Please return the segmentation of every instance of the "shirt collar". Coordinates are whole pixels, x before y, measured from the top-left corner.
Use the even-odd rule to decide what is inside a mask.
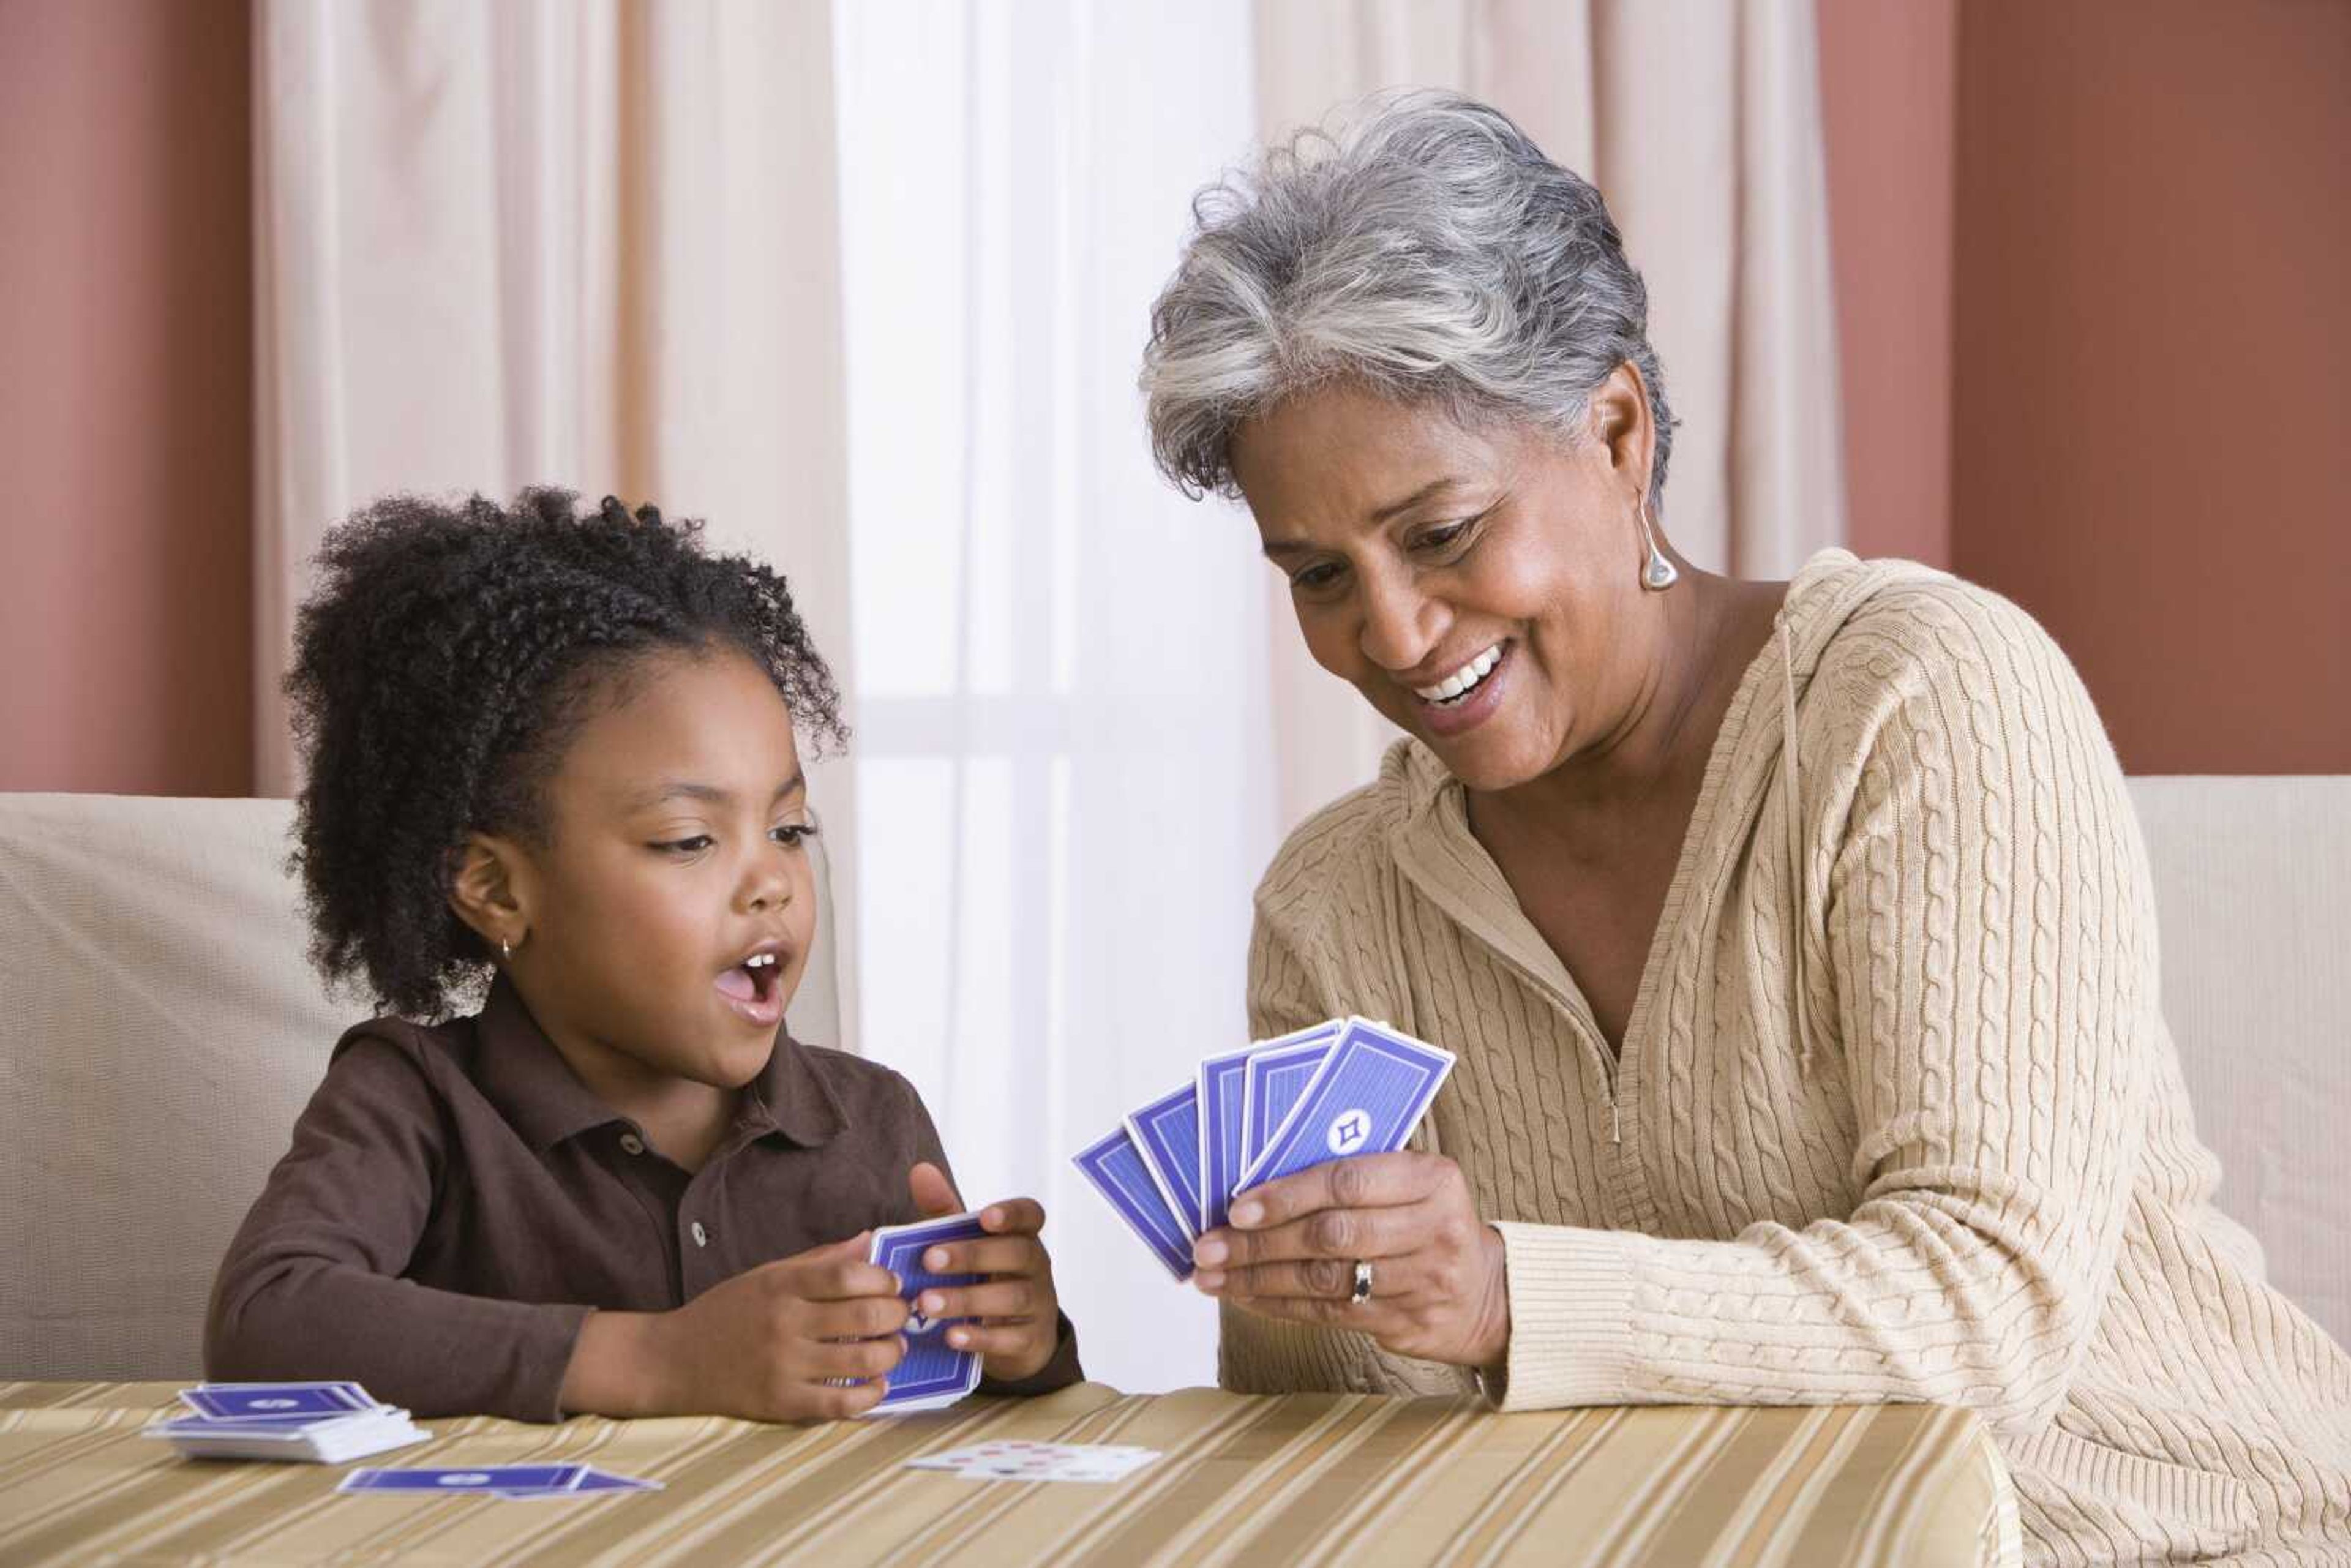
[[[817,1071],[808,1050],[779,1028],[771,1057],[760,1074],[747,1086],[737,1118],[760,1134],[772,1130],[801,1147],[816,1147],[829,1143],[848,1126],[847,1117],[825,1076]]]
[[[495,979],[475,1027],[481,1048],[476,1080],[483,1092],[534,1148],[543,1151],[581,1133],[625,1119],[582,1083],[503,972]],[[821,1146],[845,1129],[848,1121],[832,1090],[810,1061],[807,1051],[780,1028],[768,1062],[745,1090],[736,1122],[746,1141],[775,1132],[803,1147]]]

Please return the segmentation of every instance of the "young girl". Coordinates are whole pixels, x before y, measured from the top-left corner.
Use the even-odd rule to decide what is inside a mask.
[[[510,508],[393,497],[362,511],[329,538],[319,590],[301,611],[289,690],[307,764],[298,850],[322,972],[367,985],[387,1015],[350,1030],[222,1266],[207,1320],[205,1370],[215,1380],[350,1379],[421,1415],[726,1414],[774,1420],[853,1416],[879,1401],[909,1313],[892,1275],[863,1261],[870,1228],[960,1209],[935,1128],[912,1085],[888,1068],[795,1041],[780,1026],[807,962],[815,920],[808,806],[793,721],[820,743],[842,741],[835,688],[777,573],[742,558],[706,553],[697,529],[611,500],[580,517],[568,491],[530,490]],[[926,1316],[971,1319],[948,1338],[983,1354],[984,1389],[1040,1393],[1080,1378],[1073,1330],[1060,1312],[1038,1204],[1013,1198],[984,1210],[985,1239],[932,1250],[925,1266],[986,1279],[920,1300]]]

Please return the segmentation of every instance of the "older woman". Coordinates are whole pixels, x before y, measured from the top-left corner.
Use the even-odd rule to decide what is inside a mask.
[[[1373,782],[1296,831],[1259,888],[1249,1001],[1260,1037],[1347,1011],[1383,1018],[1460,1053],[1420,1150],[1332,1164],[1266,1188],[1198,1244],[1201,1287],[1225,1301],[1222,1377],[1240,1389],[1482,1390],[1507,1409],[1603,1403],[1940,1400],[1978,1409],[2011,1465],[2037,1561],[2080,1563],[2351,1548],[2351,1357],[2263,1281],[2258,1246],[2209,1204],[2218,1169],[2198,1142],[2157,1000],[2156,939],[2144,854],[2115,757],[2074,670],[2041,628],[2004,600],[1925,568],[1823,551],[1789,583],[1736,581],[1692,568],[1668,544],[1663,503],[1672,424],[1640,281],[1598,194],[1489,108],[1424,95],[1396,102],[1335,143],[1310,137],[1202,198],[1199,228],[1155,308],[1144,379],[1155,455],[1177,484],[1245,498],[1314,657],[1405,732]]]

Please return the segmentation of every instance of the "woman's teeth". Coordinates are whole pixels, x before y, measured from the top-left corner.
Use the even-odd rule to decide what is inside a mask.
[[[1438,684],[1430,687],[1415,688],[1416,694],[1423,701],[1440,706],[1448,706],[1459,700],[1477,686],[1494,667],[1500,658],[1505,644],[1498,643],[1489,648]]]

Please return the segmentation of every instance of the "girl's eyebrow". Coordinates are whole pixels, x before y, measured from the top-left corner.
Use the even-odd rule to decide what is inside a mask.
[[[668,780],[635,796],[631,802],[631,810],[647,810],[675,799],[688,799],[719,806],[732,805],[737,798],[733,792],[719,786],[688,780]],[[796,770],[774,793],[770,800],[770,805],[805,789],[805,771]]]

